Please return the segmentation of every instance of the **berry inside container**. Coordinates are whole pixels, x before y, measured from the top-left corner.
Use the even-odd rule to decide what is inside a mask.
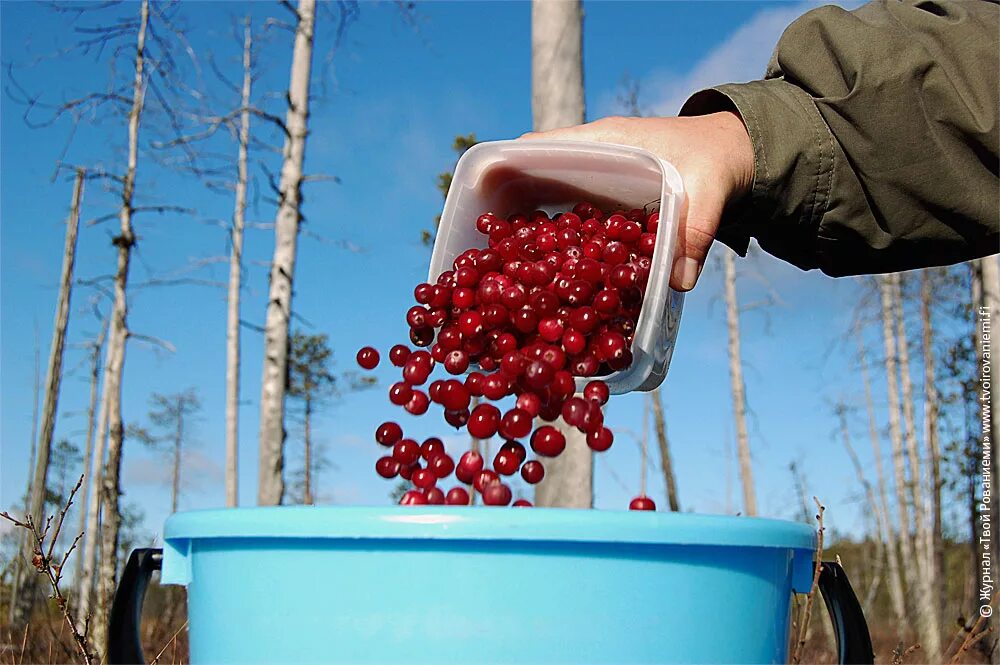
[[[567,141],[497,141],[478,144],[466,152],[458,162],[440,222],[429,271],[429,282],[433,284],[464,250],[487,247],[488,238],[476,230],[476,219],[486,210],[502,217],[517,212],[544,211],[551,214],[570,210],[578,201],[588,201],[607,210],[616,208],[658,210],[660,219],[647,289],[631,347],[633,362],[626,368],[602,377],[613,394],[652,390],[664,381],[676,340],[684,297],[667,286],[675,251],[680,211],[685,197],[680,175],[670,164],[641,149],[602,143]],[[576,390],[582,392],[589,379],[578,376]]]

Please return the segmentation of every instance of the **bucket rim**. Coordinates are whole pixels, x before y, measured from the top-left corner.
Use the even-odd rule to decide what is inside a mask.
[[[682,513],[541,508],[530,509],[438,506],[417,507],[311,506],[277,506],[194,510],[174,514],[167,519],[163,538],[168,541],[225,538],[294,538],[369,540],[461,540],[523,542],[559,542],[760,547],[815,550],[816,532],[807,524],[770,518]]]

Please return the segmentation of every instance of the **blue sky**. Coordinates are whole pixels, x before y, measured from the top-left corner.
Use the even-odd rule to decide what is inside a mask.
[[[392,4],[365,4],[334,55],[325,97],[312,107],[306,171],[338,175],[342,182],[308,184],[305,212],[309,231],[334,242],[301,238],[294,306],[311,331],[329,333],[340,370],[352,369],[354,352],[365,343],[384,349],[405,338],[404,314],[413,286],[425,276],[430,254],[419,239],[443,203],[434,185],[436,174],[453,166],[452,137],[473,131],[480,140],[510,138],[530,129],[529,3],[438,3],[418,4],[416,28],[402,23]],[[770,257],[741,260],[740,298],[746,303],[759,301],[770,288],[781,303],[742,317],[753,458],[761,513],[792,518],[800,509],[787,465],[796,460],[812,493],[829,504],[828,525],[856,533],[863,525],[859,486],[840,443],[834,437],[833,399],[856,401],[860,390],[849,347],[838,346],[860,292],[856,282],[800,272]],[[45,364],[71,183],[49,178],[70,130],[64,121],[40,130],[25,127],[22,107],[5,97],[0,108],[3,167],[0,182],[0,346],[0,506],[10,506],[23,492],[30,438],[34,333],[37,324]],[[615,113],[623,74],[640,81],[644,107],[663,114],[674,113],[687,94],[709,84],[759,77],[783,26],[812,6],[795,3],[719,2],[587,2],[584,40],[588,119]],[[126,363],[124,417],[128,423],[144,423],[149,395],[198,388],[204,406],[185,463],[182,509],[222,505],[225,292],[205,285],[136,289],[131,300],[130,327],[136,332],[170,340],[174,354],[130,341]],[[739,510],[739,487],[731,452],[733,435],[718,257],[687,302],[676,353],[663,393],[683,510],[726,512],[728,473],[732,478],[730,510]],[[140,242],[131,282],[176,275],[201,259],[227,254],[226,234],[210,220],[228,220],[232,201],[147,161],[140,164],[140,199],[195,208],[195,215],[146,216],[136,221]],[[385,504],[391,485],[376,477],[371,466],[380,453],[370,435],[377,423],[400,414],[379,390],[346,395],[325,408],[315,426],[334,466],[318,479],[321,500],[346,504]],[[614,448],[596,462],[596,506],[622,509],[639,488],[639,446],[624,432],[641,428],[641,397],[632,394],[611,401],[607,422],[620,431]],[[257,26],[284,11],[276,5],[199,2],[182,6],[192,46],[203,59],[210,48],[231,78],[238,78],[237,47],[228,36],[231,17],[249,10]],[[56,436],[72,438],[82,445],[88,387],[81,344],[99,327],[86,306],[94,291],[76,289]],[[67,20],[34,3],[1,3],[3,64],[25,62],[72,38]],[[142,507],[149,535],[157,533],[169,507],[165,463],[133,440],[124,450],[124,500]],[[243,506],[254,503],[261,338],[244,330],[240,497]],[[93,58],[43,62],[17,74],[23,85],[56,100],[107,84],[107,63]],[[272,241],[268,230],[249,230],[243,319],[262,322]],[[67,157],[72,161],[118,165],[125,133],[121,123],[108,119],[77,133]],[[82,227],[77,272],[81,278],[112,273],[111,225]],[[282,91],[286,85],[290,39],[279,32],[265,48],[260,90]],[[112,199],[93,181],[85,192],[84,220],[114,212]],[[405,417],[403,426],[417,435],[446,434],[438,419]],[[321,25],[314,91],[333,38],[328,25]],[[860,415],[850,422],[864,463],[870,467],[871,454]],[[665,504],[654,452],[648,493]],[[225,281],[226,266],[209,264],[197,277]],[[290,467],[298,466],[300,439],[294,429],[288,441]],[[270,222],[274,210],[262,200],[249,217]],[[394,380],[386,362],[376,373],[384,389]]]

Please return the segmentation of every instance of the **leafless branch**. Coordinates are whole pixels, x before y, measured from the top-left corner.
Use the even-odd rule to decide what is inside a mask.
[[[168,341],[152,336],[131,332],[128,332],[128,338],[147,343],[153,346],[161,348],[171,353],[176,353],[176,347]]]
[[[56,603],[70,630],[76,647],[80,654],[81,661],[86,665],[91,665],[94,661],[93,655],[88,651],[86,626],[81,634],[77,629],[77,623],[70,610],[68,601],[61,591],[60,585],[67,560],[76,548],[82,534],[77,535],[70,546],[58,560],[54,553],[54,548],[58,540],[66,515],[73,503],[76,494],[82,485],[85,476],[81,475],[60,512],[53,531],[51,516],[46,518],[44,526],[40,532],[29,514],[23,522],[13,517],[6,512],[0,512],[0,517],[10,522],[16,527],[25,529],[33,540],[34,555],[31,563],[39,574],[44,574],[52,591],[51,597]]]
[[[818,587],[822,561],[825,528],[824,523],[825,506],[814,496],[813,498],[819,511],[815,516],[818,524],[817,533],[817,549],[812,584],[799,620],[799,632],[791,661],[794,665],[801,663],[811,614],[812,606]]]

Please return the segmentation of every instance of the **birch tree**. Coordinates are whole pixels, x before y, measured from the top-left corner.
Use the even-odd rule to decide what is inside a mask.
[[[878,499],[880,520],[878,524],[880,531],[879,538],[886,543],[885,553],[889,576],[888,587],[891,602],[896,619],[897,636],[902,638],[902,632],[908,623],[903,580],[899,562],[899,549],[895,531],[892,522],[881,452],[881,439],[878,430],[864,341],[860,334],[857,334],[858,356],[864,390],[867,420],[878,489]]]
[[[79,501],[79,522],[76,533],[84,533],[87,527],[87,508],[91,493],[98,490],[91,470],[95,467],[94,456],[94,442],[98,403],[98,390],[100,382],[101,362],[101,356],[107,331],[107,319],[105,319],[97,336],[89,345],[90,373],[89,371],[90,383],[83,468],[86,475]],[[82,576],[84,557],[82,540],[75,555],[76,560],[74,580],[80,580]],[[82,594],[82,590],[77,588],[78,598]]]
[[[902,293],[902,276],[896,273],[890,276],[891,283],[899,362],[905,444],[910,468],[908,488],[913,510],[916,538],[914,545],[914,557],[917,565],[911,572],[910,588],[916,591],[916,617],[922,648],[931,662],[939,662],[941,655],[941,644],[939,608],[939,600],[934,593],[936,582],[932,561],[930,526],[927,513],[928,505],[924,498],[921,465],[917,442],[913,404],[914,398],[909,366],[909,342],[905,326],[905,314]]]
[[[736,289],[736,275],[735,260],[732,252],[727,251],[723,253],[726,311],[727,319],[729,364],[733,414],[735,423],[738,461],[743,494],[744,514],[754,517],[757,513],[756,497],[746,418],[746,406],[745,385],[742,372],[741,345],[738,303]]]
[[[532,35],[531,42],[533,127],[536,132],[583,123],[585,114],[584,97],[582,35],[583,11],[579,0],[532,0]],[[560,422],[557,426],[566,438],[566,449],[560,456],[546,463],[545,479],[535,487],[535,504],[539,506],[590,508],[593,502],[593,458],[584,434]]]
[[[40,425],[36,447],[35,465],[29,503],[29,513],[36,524],[45,524],[45,501],[48,488],[48,475],[57,413],[66,336],[69,320],[69,310],[72,291],[81,202],[85,175],[84,171],[78,170],[75,175],[69,214],[67,221],[59,289],[54,319],[52,339],[47,367]],[[26,539],[23,555],[25,561],[31,561],[33,554],[33,544]],[[33,595],[30,591],[19,595],[20,601],[29,600]]]
[[[936,374],[934,344],[935,339],[932,312],[932,285],[934,269],[926,269],[921,272],[920,293],[921,335],[924,375],[924,398],[923,431],[928,469],[931,517],[930,542],[925,544],[929,553],[929,563],[933,574],[934,596],[943,599],[944,587],[944,561],[943,542],[941,457],[938,422],[940,405]]]
[[[119,233],[113,240],[117,253],[117,265],[114,279],[113,304],[110,316],[102,391],[101,405],[94,459],[98,465],[103,457],[104,440],[107,436],[107,457],[101,476],[99,490],[94,492],[89,512],[84,548],[87,553],[80,585],[80,617],[86,617],[90,611],[91,597],[91,578],[97,573],[96,608],[91,635],[96,652],[103,655],[107,649],[107,616],[114,591],[117,566],[117,552],[121,515],[119,510],[121,457],[124,438],[121,402],[126,340],[128,336],[127,312],[127,289],[132,250],[136,240],[133,228],[134,196],[138,154],[139,129],[144,103],[147,73],[145,69],[146,35],[150,13],[149,0],[140,0],[136,38],[131,101],[127,118],[127,160],[124,175],[121,179],[121,202],[119,210]],[[98,518],[103,513],[100,537],[102,556],[99,570],[94,571],[97,551]],[[92,504],[99,499],[99,507]]]
[[[993,409],[995,388],[986,395],[979,381],[985,352],[992,352],[988,341],[983,338],[984,331],[992,334],[1000,320],[1000,268],[996,255],[971,261],[971,281],[972,299],[974,306],[974,348],[976,352],[976,392],[973,393],[978,402],[979,412],[978,428],[974,436],[976,443],[974,449],[978,457],[987,437],[993,450],[997,450],[997,442],[1000,435],[1000,425]],[[973,499],[970,516],[974,541],[978,529],[975,494],[973,487]],[[995,645],[991,653],[990,662],[996,664],[1000,661],[1000,645]],[[998,479],[997,466],[995,462],[991,468],[991,487],[996,488]],[[991,516],[994,526],[1000,514],[994,500]],[[990,328],[982,329],[980,322],[985,319]],[[978,563],[979,551],[974,553],[974,566]],[[977,460],[976,472],[980,471]],[[994,620],[993,629],[997,628]]]
[[[243,66],[243,78],[241,94],[240,125],[238,139],[237,177],[235,188],[235,198],[231,237],[230,269],[227,302],[226,359],[226,503],[230,508],[238,505],[238,434],[240,375],[240,303],[242,280],[242,259],[248,176],[247,162],[250,133],[250,103],[252,83],[252,39],[251,18],[247,16],[244,23]]]
[[[314,24],[316,5],[315,0],[299,0],[296,12],[297,20],[288,94],[288,108],[285,122],[286,136],[279,187],[279,203],[275,224],[275,245],[270,274],[270,285],[266,316],[260,411],[258,488],[258,505],[279,505],[285,492],[283,479],[285,427],[285,384],[287,372],[289,332],[292,309],[293,284],[301,210],[301,191],[308,121],[310,75],[313,55]]]
[[[665,418],[661,398],[660,388],[658,387],[646,395],[652,409],[653,419],[661,460],[661,469],[663,474],[669,509],[675,512],[680,511],[676,478],[673,469],[672,459],[667,435]]]

